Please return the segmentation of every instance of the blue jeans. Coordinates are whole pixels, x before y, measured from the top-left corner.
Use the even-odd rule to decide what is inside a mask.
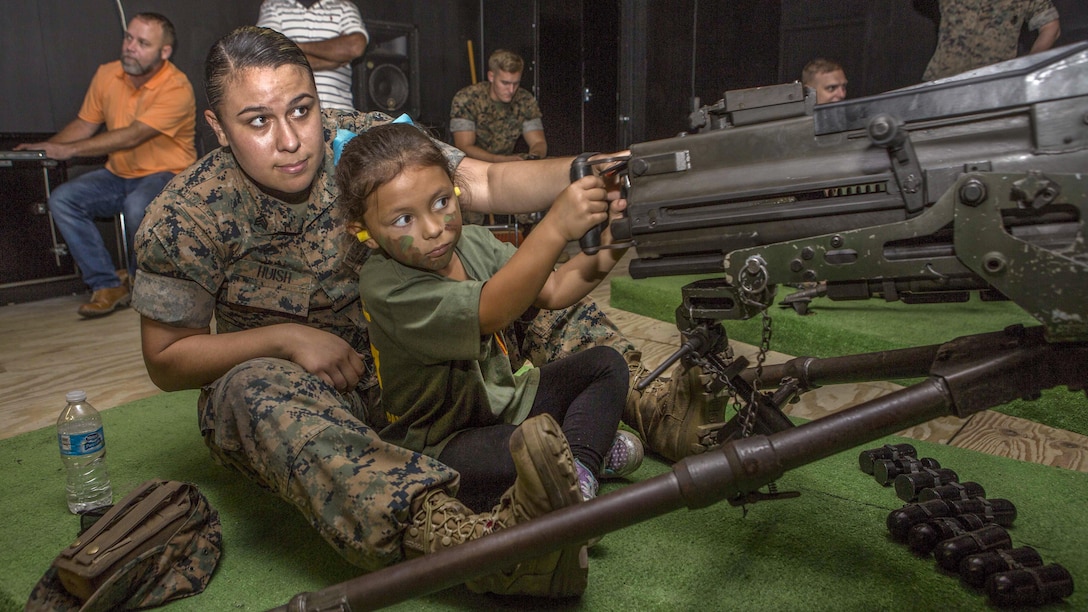
[[[116,272],[111,256],[95,223],[95,218],[111,218],[119,213],[124,213],[128,252],[132,253],[134,237],[148,205],[175,174],[170,172],[161,172],[139,178],[127,179],[118,176],[103,167],[87,173],[62,184],[52,191],[48,203],[53,219],[66,243],[75,263],[81,271],[84,281],[93,291],[120,286],[121,282]],[[130,255],[127,263],[130,279],[135,273],[135,255]]]

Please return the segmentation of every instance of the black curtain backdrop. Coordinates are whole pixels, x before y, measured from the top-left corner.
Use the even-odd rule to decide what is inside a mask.
[[[816,55],[831,57],[846,67],[851,98],[868,95],[917,83],[935,45],[938,20],[935,0],[670,0],[611,0],[601,3],[541,1],[512,3],[489,0],[359,0],[362,18],[415,25],[418,30],[420,103],[418,121],[445,131],[451,97],[471,79],[467,43],[473,40],[479,79],[485,54],[498,45],[513,46],[530,61],[525,83],[549,109],[550,137],[568,154],[581,147],[605,149],[671,136],[682,130],[697,97],[703,105],[715,102],[728,90],[797,80],[803,64]],[[74,118],[96,66],[118,58],[124,19],[139,11],[156,11],[167,15],[177,26],[179,40],[174,59],[197,89],[198,115],[204,110],[202,64],[209,45],[232,28],[256,21],[260,0],[192,0],[183,3],[160,0],[80,0],[77,7],[67,0],[33,0],[4,3],[0,31],[5,51],[0,57],[0,133],[54,133]],[[1080,0],[1053,0],[1062,16],[1062,45],[1088,39],[1088,4]],[[202,149],[216,146],[202,118],[197,125]],[[589,87],[594,103],[581,106],[582,86]],[[572,45],[572,31],[582,40]]]

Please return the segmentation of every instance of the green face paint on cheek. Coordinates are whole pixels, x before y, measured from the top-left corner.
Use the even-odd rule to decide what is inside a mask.
[[[406,265],[423,269],[429,269],[424,255],[419,249],[414,247],[414,238],[408,234],[397,238],[395,243],[390,245],[387,249],[394,259]]]
[[[386,235],[374,238],[385,252],[394,259],[406,265],[413,265],[418,258],[411,248],[413,241],[412,236],[402,236],[398,238]]]
[[[402,252],[406,252],[411,248],[413,243],[413,237],[406,235],[399,238],[399,247]]]

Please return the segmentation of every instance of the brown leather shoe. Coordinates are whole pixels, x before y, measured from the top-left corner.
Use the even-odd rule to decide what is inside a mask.
[[[127,287],[123,284],[117,287],[97,290],[93,292],[90,302],[80,306],[77,312],[81,316],[87,318],[106,316],[118,308],[129,306],[131,295]]]

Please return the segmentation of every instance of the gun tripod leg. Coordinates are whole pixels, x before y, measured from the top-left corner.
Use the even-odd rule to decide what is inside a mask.
[[[758,373],[755,368],[748,368],[739,375],[750,384],[758,384],[762,387],[775,387],[783,380],[798,380],[800,393],[828,384],[852,383],[894,379],[916,378],[928,375],[942,345],[928,345],[902,349],[836,357],[818,358],[807,356],[796,357],[781,364],[763,366],[762,372]]]
[[[714,380],[708,388],[715,393],[728,389],[732,398],[739,406],[737,414],[723,424],[715,424],[715,437],[718,445],[756,433],[768,435],[794,426],[781,408],[796,396],[799,386],[796,380],[779,382],[777,391],[772,394],[757,391],[749,381],[742,377],[742,373],[748,370],[748,360],[741,356],[727,363],[717,355],[707,355],[702,364],[704,370],[713,374]]]

